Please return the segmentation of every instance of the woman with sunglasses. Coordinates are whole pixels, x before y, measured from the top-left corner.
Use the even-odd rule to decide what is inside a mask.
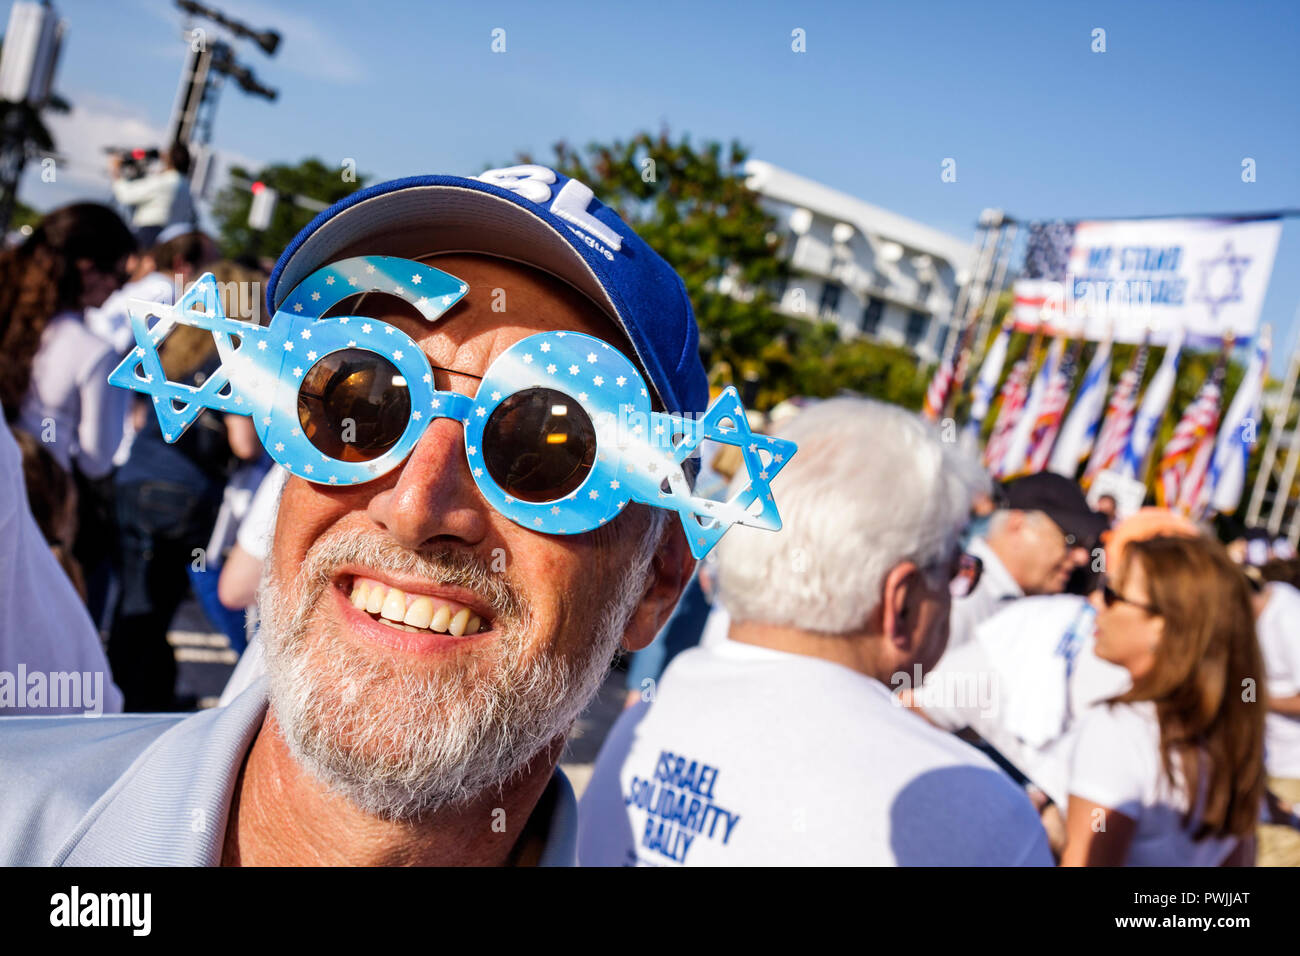
[[[1200,538],[1159,537],[1129,543],[1104,588],[1091,598],[1097,613],[1095,653],[1126,668],[1134,678],[1132,690],[1091,710],[1081,725],[1072,761],[1064,865],[1246,865],[1253,860],[1253,832],[1264,791],[1263,736],[1265,705],[1261,700],[1264,669],[1256,637],[1249,587],[1219,544]]]
[[[121,439],[126,404],[119,391],[110,387],[106,378],[118,359],[108,344],[97,338],[82,322],[85,308],[100,306],[121,283],[128,255],[135,250],[135,241],[118,215],[103,204],[81,203],[60,208],[48,214],[21,245],[0,254],[0,395],[7,420],[41,440],[65,471],[74,467],[89,478],[101,478],[111,470],[113,455]]]

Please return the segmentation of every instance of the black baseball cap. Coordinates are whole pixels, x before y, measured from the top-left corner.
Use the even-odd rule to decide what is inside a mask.
[[[1101,534],[1109,525],[1107,518],[1089,507],[1082,491],[1074,481],[1052,472],[1040,472],[1004,483],[1001,487],[1000,506],[1006,509],[1024,511],[1040,511],[1046,514],[1061,528],[1072,546],[1090,548],[1097,544]]]

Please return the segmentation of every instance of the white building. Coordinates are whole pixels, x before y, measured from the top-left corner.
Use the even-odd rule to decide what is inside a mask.
[[[779,297],[779,311],[789,315],[835,321],[844,336],[866,335],[887,343],[912,348],[923,361],[934,361],[942,347],[957,291],[974,259],[973,245],[765,162],[750,159],[746,165],[748,186],[760,194],[763,206],[776,217],[793,273]]]

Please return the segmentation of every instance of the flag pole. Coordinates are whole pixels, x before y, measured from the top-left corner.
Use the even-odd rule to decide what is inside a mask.
[[[995,290],[1000,293],[1002,288],[1012,255],[1019,223],[1012,219],[1005,224],[1005,250],[997,261],[997,266],[992,285],[986,298],[983,311],[980,317],[978,333],[972,345],[972,350],[985,348],[992,321],[996,310],[997,296],[992,294]],[[958,387],[964,384],[959,382]]]
[[[1270,432],[1252,491],[1246,517],[1246,526],[1255,526],[1259,521],[1268,484],[1276,461],[1277,449],[1289,415],[1297,380],[1300,375],[1300,303],[1298,303],[1293,321],[1293,329],[1297,330],[1283,388],[1280,394],[1280,402],[1274,414]]]
[[[1300,441],[1296,441],[1298,435],[1294,429],[1289,436],[1289,448],[1279,487],[1275,492],[1274,499],[1267,526],[1270,535],[1277,535],[1290,497],[1290,492],[1300,460]]]
[[[976,363],[975,356],[978,350],[981,362],[987,354],[989,326],[996,309],[997,296],[994,292],[1000,292],[1010,260],[1018,226],[1015,220],[1004,219],[995,254],[996,270],[985,295],[982,316],[978,318],[978,334],[971,338],[977,323],[977,313],[972,307],[970,318],[959,345],[960,354],[955,366],[954,377],[945,406],[945,413],[949,405],[955,409],[956,401],[965,389],[967,375],[971,366]]]
[[[1003,226],[1004,220],[999,210],[987,209],[981,212],[978,225],[979,240],[974,260],[971,265],[971,272],[966,282],[962,284],[950,313],[944,337],[943,349],[938,353],[941,362],[950,355],[955,344],[954,339],[967,323],[967,316],[971,310],[972,288],[982,284],[984,275],[991,267],[989,260],[995,252]]]

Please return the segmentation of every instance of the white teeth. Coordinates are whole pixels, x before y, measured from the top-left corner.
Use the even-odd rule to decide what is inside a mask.
[[[414,631],[424,630],[450,634],[457,637],[478,633],[483,624],[483,619],[466,608],[454,612],[449,605],[435,606],[435,599],[422,595],[408,595],[400,589],[388,587],[379,583],[358,579],[355,583],[349,599],[353,606],[380,617],[380,621],[401,630]]]
[[[381,616],[392,621],[402,622],[406,612],[406,594],[397,588],[389,588],[380,612]]]
[[[449,626],[448,631],[452,636],[460,637],[466,632],[466,627],[469,621],[470,613],[468,609],[461,609],[452,619]]]
[[[428,628],[434,612],[432,599],[426,596],[421,596],[416,598],[407,610],[403,619],[405,624],[422,629]]]

